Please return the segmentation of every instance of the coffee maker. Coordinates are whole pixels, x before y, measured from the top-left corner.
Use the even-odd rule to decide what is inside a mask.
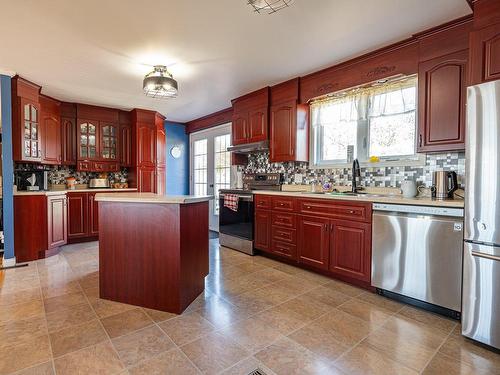
[[[433,197],[439,200],[449,199],[453,199],[454,193],[458,188],[457,176],[456,172],[452,171],[434,171],[432,177],[432,181],[433,191],[432,193]]]
[[[29,191],[48,190],[48,171],[38,170],[31,171],[16,171],[16,183],[18,191]]]

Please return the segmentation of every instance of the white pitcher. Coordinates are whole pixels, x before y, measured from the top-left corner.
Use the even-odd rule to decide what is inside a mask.
[[[401,191],[404,198],[412,198],[416,196],[417,194],[417,185],[415,181],[409,180],[405,180],[401,182]]]

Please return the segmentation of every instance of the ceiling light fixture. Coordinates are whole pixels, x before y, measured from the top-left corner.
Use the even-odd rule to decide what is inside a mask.
[[[247,0],[249,5],[253,7],[255,12],[260,13],[265,13],[270,14],[274,13],[291,5],[294,0]]]
[[[153,67],[153,71],[146,75],[143,81],[143,88],[145,95],[155,98],[173,98],[177,96],[178,92],[178,85],[177,81],[173,79],[172,74],[168,71],[166,66],[161,65],[157,65]]]

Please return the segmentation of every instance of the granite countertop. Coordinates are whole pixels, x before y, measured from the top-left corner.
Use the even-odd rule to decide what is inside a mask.
[[[100,193],[96,195],[95,200],[101,202],[112,202],[135,203],[146,203],[169,204],[188,204],[208,201],[214,199],[214,196],[177,195],[160,195],[152,193],[128,193],[118,194]]]
[[[464,200],[460,199],[438,200],[427,197],[404,198],[401,194],[389,194],[385,195],[379,194],[368,194],[365,196],[347,196],[328,194],[320,194],[308,192],[286,191],[273,191],[259,190],[253,192],[256,194],[275,195],[290,196],[300,198],[311,198],[337,200],[345,200],[365,202],[395,204],[412,205],[427,206],[464,208]]]
[[[82,188],[84,189],[61,190],[36,191],[15,191],[13,196],[20,196],[41,195],[49,196],[54,195],[59,195],[68,193],[87,192],[136,192],[138,188]]]

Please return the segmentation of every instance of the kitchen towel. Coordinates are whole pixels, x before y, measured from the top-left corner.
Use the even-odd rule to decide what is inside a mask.
[[[224,197],[224,207],[226,207],[235,212],[238,210],[238,195],[232,194],[225,194]]]

